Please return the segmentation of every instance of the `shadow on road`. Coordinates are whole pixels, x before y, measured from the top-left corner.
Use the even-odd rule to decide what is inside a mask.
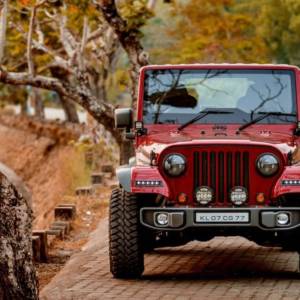
[[[173,248],[164,248],[158,249],[150,253],[146,257],[146,266],[144,275],[141,280],[164,280],[180,281],[187,280],[245,280],[261,278],[268,280],[272,280],[276,279],[280,280],[300,280],[300,275],[297,271],[298,263],[298,256],[296,252],[283,251],[281,248],[272,248],[262,247],[249,242],[244,245],[227,244],[217,247],[205,246],[207,247],[200,247],[193,241],[193,246],[189,246]]]

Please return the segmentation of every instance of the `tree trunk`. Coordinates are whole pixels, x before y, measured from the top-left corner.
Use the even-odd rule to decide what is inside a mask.
[[[1,10],[0,21],[0,64],[4,63],[3,62],[5,49],[6,39],[7,18],[8,14],[8,0],[4,0],[3,2],[3,6]]]
[[[26,98],[25,100],[24,98],[20,105],[21,107],[21,111],[19,112],[23,115],[28,115],[28,99]]]
[[[119,143],[120,153],[119,159],[120,161],[120,165],[128,164],[129,163],[129,159],[135,155],[133,143],[131,140],[124,140],[123,142]]]
[[[79,123],[79,119],[75,103],[66,97],[58,93],[59,98],[64,111],[65,112],[66,120],[73,123]],[[69,76],[69,74],[54,66],[53,65],[50,69],[51,74],[55,77],[62,81],[62,82],[67,80]]]
[[[16,187],[17,185],[13,183],[10,177],[5,175],[1,171],[0,176],[0,299],[6,300],[33,299],[38,299],[38,292],[36,275],[34,266],[32,260],[32,248],[31,235],[32,213],[29,199],[26,195],[26,191]]]
[[[31,102],[31,104],[34,108],[36,118],[37,117],[40,119],[45,119],[44,106],[42,99],[39,89],[33,87],[30,92],[30,95],[29,95]]]
[[[75,104],[65,97],[60,97],[60,101],[62,105],[63,109],[65,113],[66,119],[68,122],[77,123],[79,123],[79,119]]]

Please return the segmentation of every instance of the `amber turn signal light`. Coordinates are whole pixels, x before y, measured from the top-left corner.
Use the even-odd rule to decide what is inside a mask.
[[[181,204],[185,204],[187,202],[188,198],[186,194],[184,193],[180,193],[178,196],[178,202]]]
[[[265,202],[265,197],[264,193],[259,193],[256,195],[256,199],[257,203],[261,204]]]

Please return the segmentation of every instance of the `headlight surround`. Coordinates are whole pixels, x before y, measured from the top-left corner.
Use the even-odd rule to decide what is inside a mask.
[[[179,154],[170,154],[166,156],[163,163],[163,167],[165,171],[169,176],[173,176],[176,177],[182,175],[186,168],[186,159],[183,155]]]
[[[263,154],[262,154],[258,157],[256,165],[259,172],[264,176],[271,176],[275,174],[278,171],[279,167],[279,159],[273,154],[269,153],[265,153]]]

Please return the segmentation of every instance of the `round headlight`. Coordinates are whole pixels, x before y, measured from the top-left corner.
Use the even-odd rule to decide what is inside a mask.
[[[186,161],[184,156],[179,154],[169,154],[165,159],[163,165],[164,169],[168,175],[173,176],[178,176],[182,174],[185,170],[186,166]]]
[[[213,199],[213,192],[211,188],[204,186],[200,187],[196,190],[195,198],[196,196],[196,201],[202,205],[206,205],[210,203]]]
[[[239,206],[245,203],[247,199],[247,191],[244,187],[236,186],[237,187],[233,187],[230,193],[230,199],[233,204]]]
[[[257,161],[257,168],[261,174],[265,176],[269,176],[273,175],[278,171],[279,167],[279,162],[278,158],[275,155],[267,153],[265,154],[260,155]]]

